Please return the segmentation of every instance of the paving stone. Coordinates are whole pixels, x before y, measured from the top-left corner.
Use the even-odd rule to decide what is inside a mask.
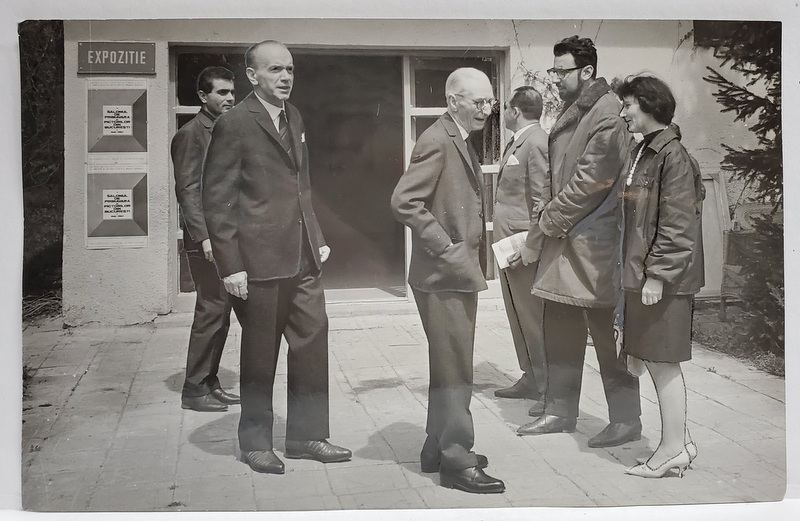
[[[181,478],[188,478],[207,475],[212,468],[214,476],[232,476],[250,473],[251,469],[245,463],[237,461],[235,443],[231,441],[218,441],[216,442],[188,443],[181,444],[177,458],[177,464],[176,477]]]
[[[139,511],[143,512],[163,510],[172,504],[174,493],[174,482],[169,480],[164,482],[136,483],[100,483],[94,492],[88,510],[93,511]]]
[[[175,483],[173,502],[175,511],[209,511],[218,510],[220,504],[229,505],[225,510],[236,511],[252,511],[256,509],[256,502],[253,490],[253,480],[250,473],[220,476],[208,472],[208,467],[206,470],[192,477],[179,477]]]
[[[108,450],[102,463],[103,471],[107,472],[117,468],[123,469],[132,468],[144,468],[157,466],[171,469],[167,475],[163,476],[162,480],[171,479],[175,473],[175,468],[179,455],[176,450],[167,448],[146,450],[136,449],[118,449],[114,448]]]
[[[401,489],[388,491],[348,495],[340,495],[339,498],[342,508],[355,510],[360,509],[414,509],[425,508],[425,503],[416,489]]]
[[[43,512],[70,511],[85,511],[89,508],[90,499],[97,482],[98,473],[72,470],[63,472],[41,473],[30,472],[22,482],[22,509]]]
[[[195,443],[222,441],[236,441],[238,437],[238,426],[240,414],[237,410],[226,412],[207,413],[188,410],[181,410],[181,429],[180,440]]]
[[[294,498],[300,503],[306,497],[333,496],[329,475],[326,469],[316,470],[298,470],[289,464],[284,475],[262,474],[251,471],[254,495],[256,503],[263,503],[269,500]]]
[[[423,487],[415,489],[419,494],[428,508],[476,508],[507,507],[512,506],[510,502],[505,496],[505,494],[472,494],[452,489],[449,489],[439,486],[433,487]],[[435,479],[438,484],[438,475]],[[488,512],[486,516],[491,516]]]
[[[331,438],[332,442],[350,449],[353,453],[353,457],[351,461],[337,464],[338,467],[374,465],[376,463],[396,463],[396,458],[395,453],[379,431],[373,431],[371,433],[367,431],[362,431],[338,434],[335,438]]]
[[[173,479],[175,474],[175,465],[174,461],[171,462],[167,459],[162,462],[134,465],[124,465],[116,461],[110,460],[105,463],[106,466],[99,475],[98,483],[109,484],[117,483],[121,485],[160,482]]]
[[[506,485],[505,499],[510,502],[526,500],[536,500],[540,502],[544,502],[557,499],[563,504],[582,497],[588,497],[586,491],[567,477],[560,476],[551,471],[541,471],[537,472],[520,469],[515,473],[508,469],[504,472],[498,470],[490,474],[503,480]]]
[[[347,495],[374,492],[390,491],[409,487],[409,484],[400,468],[394,464],[377,464],[377,465],[358,467],[332,467],[327,471],[333,493],[337,495]]]
[[[308,496],[300,498],[296,497],[288,498],[276,498],[256,499],[256,508],[261,511],[325,511],[340,510],[343,508],[339,500],[336,496]]]
[[[515,436],[515,427],[532,420],[526,413],[533,401],[496,399],[493,390],[514,383],[520,374],[502,304],[479,302],[475,352],[475,389],[471,408],[476,431],[475,450],[490,457],[489,473],[507,482],[505,495],[473,495],[440,487],[438,474],[421,474],[418,455],[425,438],[428,377],[427,342],[414,305],[360,308],[341,306],[331,316],[330,381],[331,441],[355,451],[351,462],[327,465],[311,460],[287,460],[285,476],[256,474],[237,458],[238,407],[215,414],[181,410],[180,402],[191,313],[159,318],[152,324],[123,328],[38,329],[30,326],[24,333],[24,364],[40,370],[30,379],[23,405],[23,503],[44,510],[224,511],[437,508],[474,508],[664,504],[759,501],[782,498],[786,485],[785,382],[723,355],[694,346],[693,361],[683,364],[688,390],[690,429],[701,453],[683,479],[648,480],[624,475],[624,469],[650,454],[660,439],[660,414],[651,378],[641,377],[643,439],[617,448],[589,449],[585,442],[607,424],[607,408],[592,346],[587,347],[577,433],[527,437]],[[286,407],[286,345],[283,341],[275,385],[275,449],[283,459]],[[228,338],[219,375],[226,388],[237,389],[241,329],[234,323]],[[486,510],[484,517],[494,519],[496,510]]]
[[[44,448],[36,453],[36,457],[32,461],[29,471],[41,474],[53,474],[72,471],[95,470],[100,468],[105,458],[105,450],[92,449],[89,447],[83,447],[82,450],[58,450],[54,448],[54,444],[47,444]]]

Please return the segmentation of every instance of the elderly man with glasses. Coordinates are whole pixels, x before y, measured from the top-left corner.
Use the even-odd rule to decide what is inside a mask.
[[[609,411],[609,424],[597,435],[587,440],[590,447],[616,446],[641,438],[639,381],[627,373],[625,364],[617,355],[613,325],[615,308],[619,302],[620,259],[619,202],[618,193],[632,138],[619,114],[622,106],[604,79],[596,77],[597,51],[591,39],[572,36],[554,45],[554,67],[549,71],[565,104],[549,135],[551,200],[543,209],[536,225],[531,227],[527,239],[530,245],[545,235],[532,292],[544,300],[544,331],[548,378],[544,412],[537,420],[517,429],[520,436],[575,431],[579,408],[582,374],[588,331],[593,341]],[[521,257],[530,262],[527,249]]]
[[[485,289],[486,243],[482,173],[476,152],[467,138],[470,132],[482,130],[495,104],[491,82],[484,73],[472,68],[459,68],[448,77],[445,87],[447,111],[419,137],[412,153],[410,164],[394,190],[391,203],[395,217],[412,230],[412,253],[408,278],[428,341],[430,380],[426,431],[427,437],[420,454],[422,472],[439,472],[441,485],[472,493],[499,493],[505,490],[504,482],[483,473],[488,463],[486,457],[473,452],[474,428],[470,411],[473,379],[473,353],[478,292]]]

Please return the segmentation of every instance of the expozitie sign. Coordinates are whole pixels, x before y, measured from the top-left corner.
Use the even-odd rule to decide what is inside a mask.
[[[78,73],[85,74],[155,74],[155,43],[105,42],[78,42]]]

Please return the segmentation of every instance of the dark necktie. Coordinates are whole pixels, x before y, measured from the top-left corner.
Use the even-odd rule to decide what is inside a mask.
[[[467,139],[466,143],[473,165],[478,182],[478,191],[476,191],[476,195],[480,194],[481,206],[484,204],[483,193],[484,180],[477,152],[470,141]],[[487,261],[486,240],[485,231],[481,235],[481,239],[479,245],[479,263],[484,276],[486,273]],[[483,209],[482,207],[480,214],[481,223],[483,228],[485,229],[485,222]]]
[[[288,149],[289,144],[288,137],[288,123],[285,112],[284,110],[281,110],[278,120],[278,131],[281,139]]]
[[[503,157],[506,155],[508,151],[511,147],[514,142],[514,136],[512,135],[511,139],[510,139],[505,148],[502,157]]]
[[[466,142],[469,154],[472,161],[473,166],[476,170],[476,175],[481,173],[480,166],[479,158],[477,153],[470,140],[466,140]]]

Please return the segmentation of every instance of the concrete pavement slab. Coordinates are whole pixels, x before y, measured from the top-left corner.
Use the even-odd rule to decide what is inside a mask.
[[[473,404],[475,450],[490,457],[489,473],[506,481],[506,494],[474,496],[440,487],[438,474],[421,474],[418,455],[425,436],[428,376],[427,343],[415,308],[409,303],[364,306],[330,305],[331,441],[354,450],[351,462],[326,465],[315,461],[286,459],[286,475],[258,475],[237,458],[238,405],[223,413],[199,413],[179,408],[191,314],[161,316],[151,324],[121,328],[60,328],[47,321],[24,331],[24,361],[30,372],[23,403],[23,506],[31,510],[105,511],[302,510],[523,507],[528,506],[607,506],[780,500],[785,490],[785,387],[783,379],[761,373],[732,358],[695,346],[693,361],[684,364],[689,400],[689,426],[701,454],[683,479],[648,480],[625,475],[623,470],[654,450],[660,437],[660,418],[654,389],[648,376],[641,377],[643,439],[620,447],[590,450],[585,442],[607,424],[607,410],[592,346],[587,347],[579,421],[576,433],[526,437],[515,436],[516,427],[533,419],[526,414],[533,401],[495,398],[494,390],[515,382],[520,373],[502,305],[480,302],[476,335]],[[275,381],[275,449],[283,459],[286,404],[285,342]],[[233,322],[219,373],[224,387],[238,392],[240,328]]]

